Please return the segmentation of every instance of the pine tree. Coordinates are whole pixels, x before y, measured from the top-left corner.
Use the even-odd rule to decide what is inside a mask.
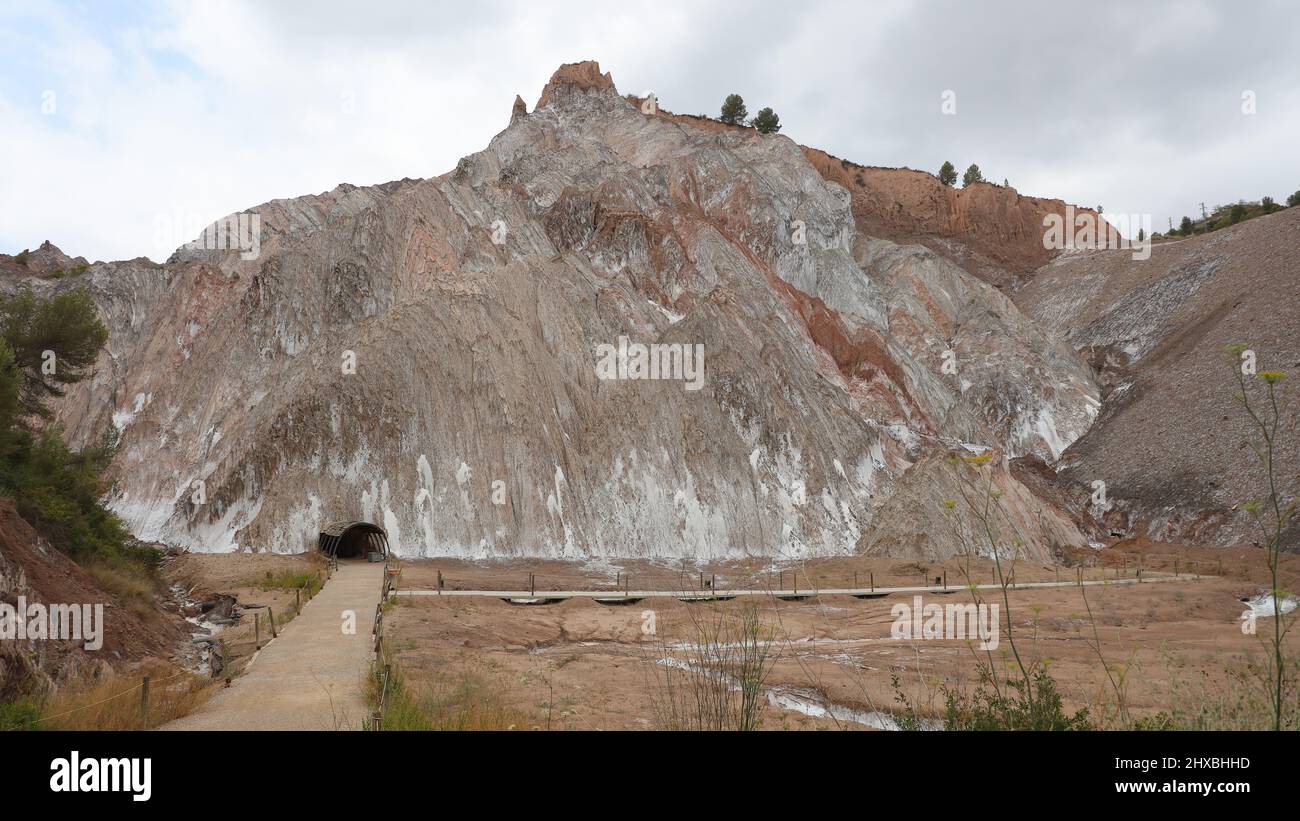
[[[720,120],[724,123],[734,125],[743,124],[744,121],[748,114],[747,109],[741,96],[737,94],[730,94],[725,99],[721,109]]]
[[[943,185],[947,186],[951,186],[957,181],[957,173],[953,164],[949,161],[945,161],[941,167],[938,174],[938,178]]]
[[[762,134],[770,134],[779,132],[781,126],[778,117],[769,106],[758,111],[751,124]]]

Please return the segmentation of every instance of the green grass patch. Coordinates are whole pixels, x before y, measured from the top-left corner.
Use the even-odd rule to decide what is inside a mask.
[[[259,589],[263,591],[306,589],[309,595],[314,595],[319,588],[320,581],[315,571],[302,571],[285,570],[274,573],[270,573],[263,578],[245,582],[245,586]]]
[[[13,701],[0,703],[0,731],[17,730],[33,730],[41,714],[41,710],[37,703],[27,698],[21,698]]]

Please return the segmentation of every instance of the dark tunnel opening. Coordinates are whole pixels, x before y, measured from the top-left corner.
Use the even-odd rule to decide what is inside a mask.
[[[340,559],[366,559],[373,553],[386,558],[389,552],[386,534],[382,528],[369,522],[360,521],[333,522],[320,533],[318,547],[321,552]]]

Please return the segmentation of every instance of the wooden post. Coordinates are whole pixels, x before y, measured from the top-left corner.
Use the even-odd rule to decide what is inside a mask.
[[[1059,578],[1059,565],[1054,562],[1055,581],[1059,584],[1060,579]]]
[[[797,570],[792,570],[792,585],[793,591],[796,595],[798,593],[797,586]]]
[[[260,613],[255,613],[255,647],[260,650]]]
[[[268,606],[268,620],[273,638],[278,637],[273,613],[272,609]]]
[[[301,599],[301,588],[295,588],[295,610],[300,611],[302,606]]]
[[[869,574],[871,590],[874,592],[874,572],[869,570]]]
[[[149,704],[150,676],[144,676],[142,681],[140,707],[141,721],[141,727],[146,729]]]
[[[946,582],[946,568],[942,573],[942,584],[945,591],[947,587]]]
[[[1179,569],[1180,565],[1179,558],[1175,556],[1175,576],[1179,576]]]
[[[858,590],[858,575],[857,571],[854,571],[853,576],[853,588]]]

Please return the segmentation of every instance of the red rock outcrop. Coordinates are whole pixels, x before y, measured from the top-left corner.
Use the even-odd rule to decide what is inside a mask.
[[[1067,203],[1061,200],[1022,196],[1013,188],[983,182],[960,188],[943,185],[933,174],[906,168],[865,167],[812,148],[803,147],[804,154],[823,177],[845,187],[852,193],[852,207],[860,232],[905,244],[919,243],[947,256],[972,273],[1004,291],[1013,292],[1039,268],[1061,252],[1044,246],[1044,218],[1051,213],[1066,218]],[[1076,216],[1085,215],[1109,235],[1115,231],[1091,209],[1071,206]]]

